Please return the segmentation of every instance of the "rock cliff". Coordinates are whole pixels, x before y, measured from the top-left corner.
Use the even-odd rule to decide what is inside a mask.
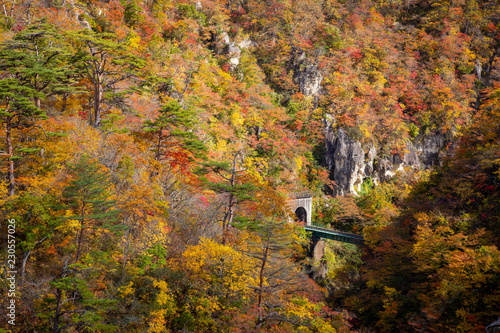
[[[318,96],[321,91],[321,84],[323,79],[323,75],[319,70],[317,64],[307,58],[304,51],[298,48],[293,50],[292,54],[293,74],[294,81],[298,84],[299,90],[303,95],[308,96]]]
[[[500,316],[496,321],[492,323],[488,326],[486,328],[486,333],[496,333],[500,332]]]
[[[405,151],[400,155],[384,155],[372,145],[363,145],[358,141],[352,139],[343,128],[333,128],[333,118],[326,117],[324,122],[325,128],[326,161],[332,180],[336,182],[335,195],[358,194],[365,179],[371,177],[374,183],[383,182],[396,175],[397,172],[409,167],[415,169],[423,170],[439,164],[451,143],[444,134],[436,134],[421,136],[412,141],[407,142]],[[321,94],[323,75],[314,62],[308,59],[303,51],[298,48],[292,51],[291,61],[294,73],[294,79],[298,85],[300,90],[304,95],[317,97]]]
[[[351,139],[343,128],[334,129],[328,118],[325,122],[326,130],[325,136],[326,152],[326,161],[331,177],[336,182],[335,195],[358,194],[365,179],[370,177],[375,184],[385,181],[394,176],[398,171],[402,171],[406,168],[410,168],[422,170],[427,169],[439,164],[451,143],[443,134],[436,134],[419,137],[413,141],[408,141],[403,155],[381,155],[373,145],[364,146],[358,141]]]

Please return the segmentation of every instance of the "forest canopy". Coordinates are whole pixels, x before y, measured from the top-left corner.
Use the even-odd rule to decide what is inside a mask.
[[[131,0],[21,1],[3,0],[0,9],[0,277],[1,332],[482,332],[500,316],[500,75],[497,64],[500,48],[500,8],[496,1],[466,1],[206,0]],[[313,195],[313,222],[320,226],[364,236],[365,247],[327,242],[319,262],[310,258],[312,234],[306,232],[288,205],[293,193],[306,191]],[[15,306],[15,327],[8,316],[12,302]],[[9,283],[10,271],[15,271],[15,291]]]

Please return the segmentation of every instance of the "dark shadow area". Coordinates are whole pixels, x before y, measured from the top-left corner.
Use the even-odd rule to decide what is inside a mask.
[[[303,222],[307,224],[307,211],[302,207],[300,207],[295,210],[296,220]]]

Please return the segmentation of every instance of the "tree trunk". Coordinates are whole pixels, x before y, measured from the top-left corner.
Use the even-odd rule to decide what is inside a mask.
[[[226,231],[228,230],[228,226],[232,224],[234,216],[235,207],[236,201],[235,196],[231,193],[229,197],[228,205],[228,209],[225,220],[223,221],[225,222],[223,226],[224,231]]]
[[[156,161],[158,161],[159,162],[161,158],[161,152],[162,138],[162,134],[163,128],[160,128],[158,136],[158,141],[157,146],[156,157],[155,155]]]
[[[95,82],[94,91],[94,121],[93,126],[98,128],[101,124],[101,106],[103,95],[102,79],[102,75],[97,75]]]
[[[83,240],[83,236],[85,228],[84,225],[84,220],[83,222],[82,220],[77,243],[77,252],[75,258],[75,263],[77,263],[78,262],[80,257]]]
[[[56,291],[56,307],[54,317],[53,325],[52,329],[53,333],[60,333],[59,326],[60,315],[61,309],[60,310],[61,305],[62,291],[58,288]]]
[[[27,250],[23,255],[23,258],[21,268],[21,281],[20,285],[23,286],[24,286],[25,278],[26,264],[28,259],[31,252],[31,250]]]
[[[55,301],[56,304],[52,328],[52,333],[57,333],[61,332],[60,325],[60,321],[62,314],[63,316],[63,311],[61,311],[61,308],[63,304],[62,297],[62,291],[60,288],[56,288],[56,292]],[[60,276],[61,279],[65,277],[66,276],[67,262],[66,260]]]
[[[130,245],[130,229],[127,229],[125,233],[125,242],[124,255],[122,267],[122,268],[121,278],[122,282],[125,276],[125,271],[128,260],[128,257]]]
[[[78,234],[77,247],[77,252],[75,258],[75,263],[77,263],[78,262],[80,257],[83,240],[83,236],[85,228],[85,217],[84,219],[85,213],[85,203],[83,203],[81,209],[81,217],[82,217],[79,235]]]
[[[64,93],[62,98],[63,100],[63,102],[61,106],[61,111],[59,112],[64,113],[66,111],[67,105],[68,95],[69,95],[68,93]]]
[[[12,118],[8,118],[6,124],[6,135],[7,153],[9,158],[8,165],[8,174],[9,184],[7,188],[8,188],[8,196],[14,196],[15,194],[15,179],[14,168],[13,151],[13,147],[11,134],[12,130]]]
[[[229,225],[231,225],[233,221],[234,217],[235,207],[237,203],[237,199],[233,193],[230,193],[229,196],[228,207],[227,212],[224,217],[223,224],[223,235],[222,242],[225,246],[225,234],[228,229]],[[237,158],[241,151],[238,151],[234,157],[232,169],[231,174],[231,178],[229,179],[229,183],[232,188],[235,186],[236,180],[236,163]]]
[[[37,241],[31,250],[29,250],[23,254],[23,258],[21,268],[21,286],[23,286],[25,281],[25,274],[27,261],[32,251],[33,250],[40,244],[45,241],[48,237],[47,236],[41,239],[42,240]]]
[[[269,244],[266,244],[262,259],[262,262],[259,273],[259,281],[258,302],[258,324],[259,326],[262,322],[263,318],[262,309],[263,287],[264,279],[264,274],[265,266],[267,262],[268,253],[269,249]]]

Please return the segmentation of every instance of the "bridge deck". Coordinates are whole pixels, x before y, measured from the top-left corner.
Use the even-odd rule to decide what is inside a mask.
[[[329,239],[335,240],[347,243],[359,245],[364,245],[364,240],[363,236],[359,235],[330,229],[314,226],[305,226],[306,231],[309,231],[313,233],[313,236]]]

